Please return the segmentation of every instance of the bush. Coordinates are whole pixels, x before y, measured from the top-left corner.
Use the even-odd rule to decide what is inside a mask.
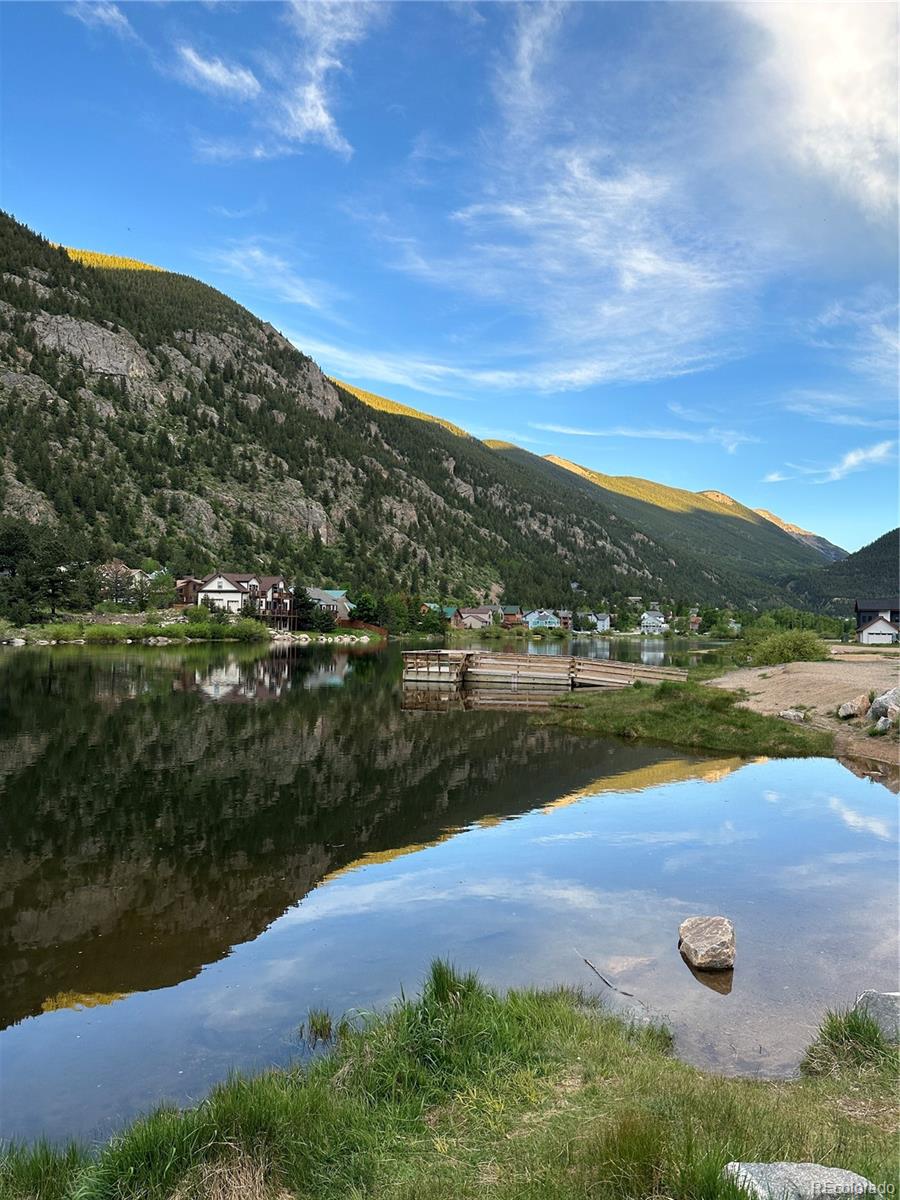
[[[826,646],[819,636],[810,630],[789,630],[767,636],[752,649],[752,660],[755,665],[772,665],[796,661],[814,661],[826,659],[828,655]]]

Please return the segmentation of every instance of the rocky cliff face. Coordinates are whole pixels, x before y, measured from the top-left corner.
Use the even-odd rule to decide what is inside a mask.
[[[713,566],[707,575],[682,565],[678,555],[610,514],[600,503],[499,456],[478,441],[432,422],[370,408],[331,380],[275,330],[221,294],[192,279],[163,272],[85,266],[7,217],[0,216],[0,250],[6,270],[0,279],[0,512],[34,521],[57,521],[91,536],[98,555],[156,559],[177,572],[257,564],[382,591],[397,588],[507,596],[521,602],[565,603],[575,578],[599,599],[648,587],[661,594],[720,601],[729,589]]]

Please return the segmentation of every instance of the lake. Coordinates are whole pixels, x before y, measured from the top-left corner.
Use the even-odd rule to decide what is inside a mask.
[[[233,1070],[252,1071],[306,1054],[298,1029],[310,1008],[369,1011],[417,988],[432,957],[445,956],[497,986],[573,983],[622,1003],[582,962],[585,956],[614,984],[669,1019],[682,1057],[723,1072],[781,1076],[793,1072],[826,1007],[851,1003],[859,989],[896,987],[897,798],[831,760],[749,761],[691,756],[658,746],[584,738],[534,724],[528,713],[511,711],[406,711],[401,704],[399,651],[196,646],[112,648],[67,647],[0,650],[0,1075],[3,1137],[99,1138],[160,1101],[190,1104]],[[737,925],[737,964],[727,992],[691,975],[675,949],[680,920],[702,912],[727,914]]]

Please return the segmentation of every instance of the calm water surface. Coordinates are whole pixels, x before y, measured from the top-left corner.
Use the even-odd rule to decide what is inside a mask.
[[[401,707],[398,654],[292,649],[279,654],[230,648],[61,648],[0,651],[0,1107],[4,1137],[99,1137],[161,1100],[190,1104],[235,1068],[248,1071],[303,1056],[297,1029],[310,1007],[368,1010],[417,987],[432,957],[444,954],[498,986],[570,982],[605,991],[580,956],[671,1021],[683,1057],[721,1071],[780,1074],[792,1071],[825,1007],[850,1002],[861,987],[896,987],[897,825],[895,796],[830,760],[757,762],[689,757],[664,748],[581,738],[530,724],[528,713],[496,711],[408,712]],[[677,926],[686,915],[720,911],[735,919],[739,955],[729,994],[720,994],[693,977],[676,952]]]

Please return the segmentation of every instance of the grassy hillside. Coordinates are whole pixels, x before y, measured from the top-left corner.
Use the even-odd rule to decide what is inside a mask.
[[[334,379],[334,383],[339,387],[348,392],[369,407],[395,415],[402,416],[440,425],[456,436],[467,438],[471,436],[462,428],[442,418],[431,415],[407,405],[389,399],[342,381]]]
[[[900,591],[900,528],[895,528],[841,561],[832,563],[823,569],[794,576],[788,582],[789,588],[802,603],[843,616],[852,610],[854,600],[898,595]]]
[[[608,510],[669,547],[678,562],[701,563],[701,571],[713,562],[736,594],[763,596],[762,580],[771,586],[779,576],[792,571],[812,569],[822,560],[816,552],[743,505],[726,497],[728,504],[707,494],[688,491],[634,477],[604,475],[552,455],[544,459],[505,443],[490,443],[500,456],[528,465],[535,471],[541,471],[559,483],[574,483],[584,495],[594,495]]]

